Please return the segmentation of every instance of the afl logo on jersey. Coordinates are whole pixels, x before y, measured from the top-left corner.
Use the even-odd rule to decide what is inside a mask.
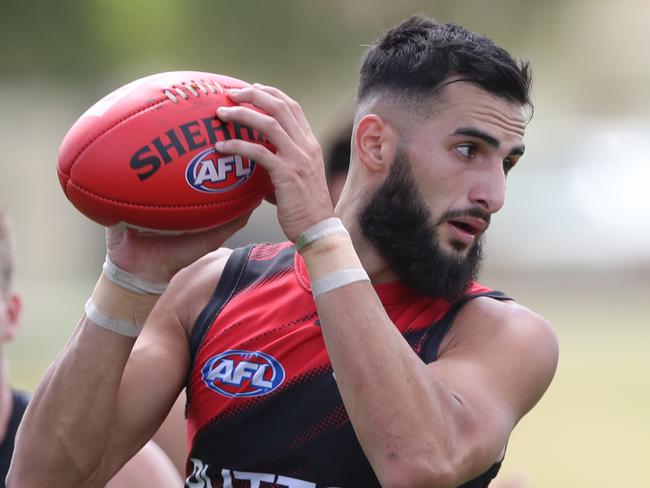
[[[214,149],[208,149],[200,153],[193,158],[188,165],[186,171],[186,181],[193,188],[198,191],[208,193],[219,193],[228,191],[240,185],[248,179],[252,174],[255,168],[255,163],[238,155],[227,155],[219,156]]]
[[[280,362],[273,357],[265,353],[240,350],[229,350],[207,360],[201,370],[203,380],[207,387],[227,397],[253,397],[268,394],[281,385],[285,378],[285,372]]]

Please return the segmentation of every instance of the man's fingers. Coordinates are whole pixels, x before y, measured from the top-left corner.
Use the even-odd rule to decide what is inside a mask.
[[[304,133],[308,136],[312,134],[312,129],[299,103],[277,88],[256,83],[253,86],[265,92],[270,94],[279,99],[283,100],[293,115]]]
[[[241,89],[235,89],[227,92],[228,96],[236,103],[249,103],[265,112],[273,119],[275,119],[288,135],[299,145],[306,141],[307,134],[303,129],[300,123],[289,106],[284,100],[256,87],[251,86]],[[261,128],[255,127],[261,130]]]
[[[215,143],[215,148],[217,152],[227,154],[236,154],[260,164],[262,166],[271,173],[274,168],[275,155],[268,149],[260,144],[239,139],[230,139],[232,140],[222,141]]]
[[[294,140],[287,136],[287,133],[278,120],[269,115],[261,113],[245,106],[237,106],[233,107],[219,107],[216,112],[217,116],[224,121],[234,121],[259,131],[280,150],[287,150],[291,145],[295,144]],[[305,137],[301,132],[299,137]]]

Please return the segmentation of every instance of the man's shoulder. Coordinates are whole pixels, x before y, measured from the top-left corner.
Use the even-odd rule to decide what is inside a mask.
[[[550,322],[540,315],[523,305],[510,299],[497,300],[487,297],[479,296],[465,305],[458,316],[459,328],[465,327],[474,334],[483,334],[493,336],[503,336],[515,341],[530,341],[537,342],[541,345],[557,343],[557,337]]]
[[[533,407],[548,387],[556,371],[559,354],[559,348],[557,336],[551,325],[545,318],[526,307],[511,300],[501,301],[485,297],[478,297],[465,305],[459,313],[449,335],[449,339],[441,348],[440,359],[448,357],[467,365],[482,378],[493,377],[494,387],[500,389],[504,398],[510,398],[519,418]]]
[[[234,250],[227,248],[220,248],[206,254],[191,264],[179,271],[172,279],[167,290],[157,305],[158,309],[165,310],[170,314],[178,318],[188,334],[196,318],[214,292],[229,258]]]
[[[206,254],[191,264],[182,269],[175,275],[170,284],[170,289],[180,291],[186,289],[187,286],[200,286],[202,282],[208,279],[214,279],[215,275],[219,276],[233,252],[233,249],[223,247]]]
[[[202,310],[215,293],[223,275],[227,275],[234,279],[238,273],[237,266],[250,260],[270,262],[282,252],[289,248],[294,249],[290,241],[274,244],[269,243],[251,244],[234,249],[223,247],[208,253],[177,273],[172,280],[168,289],[166,300],[175,310],[187,330],[192,327]]]
[[[559,348],[557,336],[550,322],[540,315],[526,307],[512,300],[497,300],[481,296],[467,302],[458,315],[451,332],[451,337],[446,349],[463,344],[480,344],[498,354],[508,354],[522,357],[527,361],[535,363],[552,377],[558,361]]]

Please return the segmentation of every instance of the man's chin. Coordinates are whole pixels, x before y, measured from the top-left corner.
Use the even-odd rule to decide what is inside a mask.
[[[447,257],[452,258],[463,258],[468,256],[470,252],[476,244],[475,242],[472,244],[467,244],[463,242],[456,240],[451,240],[441,246]]]

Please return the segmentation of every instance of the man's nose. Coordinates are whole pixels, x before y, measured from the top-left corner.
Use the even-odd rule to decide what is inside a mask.
[[[504,204],[505,200],[505,174],[502,161],[498,160],[484,166],[476,174],[476,180],[471,189],[469,197],[472,204],[478,205],[490,213],[494,213],[500,210]]]

